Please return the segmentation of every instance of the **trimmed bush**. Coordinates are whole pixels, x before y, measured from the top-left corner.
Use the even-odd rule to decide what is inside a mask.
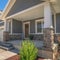
[[[29,35],[30,40],[33,40],[34,35],[33,37],[33,35]]]
[[[34,42],[28,41],[30,40],[26,40],[22,42],[22,46],[20,50],[20,56],[21,60],[35,60],[37,57],[38,50],[33,43]]]

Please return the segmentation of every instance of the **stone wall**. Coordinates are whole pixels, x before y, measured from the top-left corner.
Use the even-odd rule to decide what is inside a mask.
[[[15,40],[22,40],[23,38],[21,34],[9,34],[9,32],[4,31],[3,34],[3,39],[4,41]]]
[[[60,34],[55,34],[54,37],[55,42],[60,43]]]
[[[33,35],[33,40],[39,40],[43,41],[43,34],[31,34],[29,35]]]
[[[21,40],[22,38],[22,36],[20,35],[9,35],[9,40]]]
[[[48,48],[51,48],[51,50],[54,43],[54,33],[52,28],[45,28],[44,31],[44,46]]]
[[[9,36],[9,32],[4,31],[3,34],[3,41],[8,41],[10,37]]]

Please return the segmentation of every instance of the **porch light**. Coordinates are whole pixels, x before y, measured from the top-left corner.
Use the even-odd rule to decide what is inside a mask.
[[[53,26],[51,26],[49,27],[53,29]]]

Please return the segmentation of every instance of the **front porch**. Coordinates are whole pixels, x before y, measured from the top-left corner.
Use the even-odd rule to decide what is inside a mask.
[[[29,38],[30,35],[33,35],[33,40],[43,40],[43,32],[44,28],[50,28],[52,25],[54,29],[54,33],[56,34],[56,23],[55,25],[56,21],[56,14],[60,12],[59,8],[58,10],[57,10],[54,4],[50,4],[50,2],[44,2],[42,3],[37,5],[22,11],[13,15],[6,18],[5,23],[5,31],[4,35],[7,36],[3,38],[6,40],[19,40],[20,39],[21,40],[27,38]],[[59,6],[58,4],[57,6]]]
[[[55,45],[54,39],[55,41],[54,36],[55,38],[54,34],[57,32],[56,28],[56,24],[55,24],[57,20],[56,18],[56,14],[59,13],[60,13],[60,10],[59,9],[55,11],[56,8],[52,8],[54,7],[56,3],[52,4],[50,3],[52,2],[49,1],[45,2],[43,4],[39,4],[28,9],[24,10],[19,13],[17,13],[14,15],[7,17],[7,20],[5,20],[5,33],[4,31],[5,38],[5,42],[7,39],[8,41],[9,39],[11,44],[12,42],[17,44],[14,44],[16,48],[20,48],[21,44],[20,46],[21,42],[21,41],[20,42],[20,44],[18,40],[22,40],[26,39],[24,38],[29,38],[29,36],[33,36],[33,39],[31,39],[39,49],[41,47],[39,55],[41,56],[39,57],[54,59],[52,60],[57,60],[58,47],[57,49],[58,45],[56,43]],[[12,40],[17,40],[16,42],[14,41],[15,42],[11,41]]]

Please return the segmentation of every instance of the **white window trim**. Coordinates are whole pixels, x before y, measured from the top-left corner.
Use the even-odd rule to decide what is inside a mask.
[[[13,34],[10,33],[9,35],[21,35],[23,33],[11,33]]]
[[[25,37],[25,24],[29,24],[29,35],[30,33],[30,22],[23,22],[23,27],[24,39]]]
[[[35,23],[35,34],[43,34],[43,29],[42,27],[42,32],[40,33],[37,32],[37,22],[41,22],[42,21],[43,23],[43,19],[38,19],[40,20],[36,20]]]
[[[56,23],[57,19],[55,21],[55,34],[60,34],[60,33],[58,33],[56,29],[57,25]]]
[[[57,27],[56,24],[57,26],[56,21],[57,21],[56,17],[56,13],[54,13],[54,23],[55,29],[55,34],[60,34],[60,33],[57,33],[56,30],[57,32],[56,27]]]

